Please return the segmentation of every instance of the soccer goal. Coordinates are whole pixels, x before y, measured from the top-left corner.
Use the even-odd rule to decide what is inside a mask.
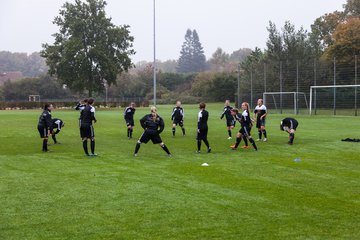
[[[268,107],[266,108],[272,108],[278,110],[281,114],[285,110],[289,110],[293,111],[296,116],[299,112],[299,109],[304,108],[308,109],[309,108],[308,103],[305,92],[264,92],[263,95],[264,104]]]
[[[315,114],[315,115],[319,112],[322,114],[332,113],[334,115],[338,113],[346,115],[353,112],[353,109],[356,117],[358,104],[360,98],[359,93],[360,93],[359,89],[360,85],[337,85],[315,86],[310,86],[310,102],[309,115]]]
[[[29,99],[28,97],[29,101],[30,102],[40,102],[40,95],[29,95]]]

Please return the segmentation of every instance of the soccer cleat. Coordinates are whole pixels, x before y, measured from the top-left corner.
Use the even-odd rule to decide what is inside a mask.
[[[240,148],[251,148],[248,146],[243,146]]]
[[[263,141],[266,142],[267,140],[267,138],[264,138]]]
[[[96,157],[98,155],[95,153],[90,154],[91,157]]]
[[[233,150],[236,150],[237,149],[235,145],[233,145],[229,147]]]
[[[87,154],[84,154],[85,157],[89,157],[91,155]]]
[[[170,154],[168,154],[168,157],[171,158],[173,156]]]
[[[211,152],[211,148],[208,148],[207,153],[210,153]]]
[[[288,143],[289,145],[293,145],[293,143],[289,141]]]
[[[198,150],[198,151],[195,152],[198,154],[202,153]]]
[[[137,154],[132,155],[135,157],[137,157]]]
[[[229,140],[230,140],[233,138],[231,137],[226,138]]]

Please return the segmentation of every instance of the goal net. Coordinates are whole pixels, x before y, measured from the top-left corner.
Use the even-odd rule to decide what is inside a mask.
[[[358,115],[358,110],[360,95],[360,85],[328,85],[326,86],[311,86],[310,91],[309,114],[312,115],[320,114],[345,115]]]
[[[266,105],[268,109],[274,109],[279,113],[292,113],[296,115],[300,113],[306,112],[307,114],[309,108],[308,103],[305,92],[264,92],[263,95],[264,104]]]
[[[30,102],[40,102],[40,95],[29,95],[29,99],[28,97],[29,101]]]

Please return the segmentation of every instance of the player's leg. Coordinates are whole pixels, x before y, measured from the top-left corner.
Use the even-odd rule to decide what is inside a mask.
[[[201,148],[202,134],[202,130],[198,130],[197,137],[197,153],[200,153]]]
[[[84,151],[86,156],[89,156],[88,150],[87,137],[85,137],[82,139],[83,147]]]
[[[172,134],[174,138],[175,135],[176,127],[176,123],[173,123],[172,128]]]
[[[211,148],[208,141],[207,137],[208,131],[207,127],[206,129],[203,129],[202,132],[202,139],[205,144],[207,148],[207,153],[210,153],[211,152]]]
[[[235,145],[230,146],[230,148],[235,149],[233,150],[237,149],[237,148],[241,142],[242,136],[241,132],[239,131],[236,136],[236,141]]]
[[[232,139],[232,134],[231,129],[232,129],[230,125],[227,126],[228,136],[229,136],[228,139]]]
[[[142,143],[147,143],[150,139],[146,131],[140,136],[140,137],[136,144],[134,154],[135,158],[136,157]]]
[[[294,129],[290,129],[289,132],[289,140],[288,144],[292,145],[295,137],[295,130]]]
[[[179,126],[180,126],[182,130],[183,136],[185,136],[185,130],[182,120],[179,124]]]
[[[263,118],[261,126],[261,131],[264,137],[264,140],[262,141],[267,141],[267,133],[265,127],[265,121]]]
[[[248,144],[248,140],[247,137],[243,136],[242,137],[243,141],[244,139],[244,143],[245,145],[241,148],[249,148]]]
[[[132,137],[134,125],[131,125],[129,132],[129,137],[131,140]]]
[[[171,156],[171,154],[169,150],[166,145],[162,142],[161,141],[160,145],[163,150],[169,155],[167,156]]]

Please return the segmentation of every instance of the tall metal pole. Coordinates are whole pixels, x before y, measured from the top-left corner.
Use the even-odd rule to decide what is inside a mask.
[[[238,64],[237,75],[237,107],[240,108],[240,63]]]
[[[298,115],[299,111],[299,105],[298,107],[299,101],[299,96],[298,98],[299,90],[299,60],[296,60],[296,106],[295,104],[296,115]]]
[[[153,63],[153,85],[154,93],[153,91],[154,97],[153,95],[154,106],[156,106],[156,45],[155,24],[155,0],[153,0],[153,58],[154,56]]]
[[[333,80],[334,85],[333,96],[334,94],[333,99],[333,115],[336,115],[336,86],[335,88],[336,84],[336,57],[334,57],[333,62],[334,60],[333,65],[333,75],[334,73]]]
[[[357,85],[357,57],[359,56],[355,55],[355,85]],[[357,87],[355,87],[355,116],[359,115],[357,113]]]

